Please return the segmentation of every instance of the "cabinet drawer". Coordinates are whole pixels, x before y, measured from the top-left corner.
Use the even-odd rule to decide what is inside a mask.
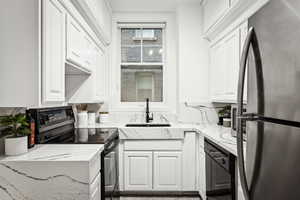
[[[124,150],[149,150],[153,151],[158,150],[165,150],[178,151],[182,150],[182,140],[177,140],[167,141],[169,140],[161,141],[153,140],[141,141],[137,140],[135,141],[125,141],[124,144]]]

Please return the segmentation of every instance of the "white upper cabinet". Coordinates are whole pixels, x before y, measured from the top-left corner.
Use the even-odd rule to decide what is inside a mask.
[[[67,17],[67,60],[75,64],[83,66],[83,59],[82,50],[84,46],[83,40],[82,39],[83,31],[79,24],[69,15]]]
[[[240,26],[232,31],[228,33],[219,40],[214,43],[211,47],[211,54],[210,77],[210,89],[212,103],[213,102],[236,103],[237,99],[237,92],[239,69],[240,58],[243,44],[247,33],[247,23],[245,23]],[[246,88],[245,93],[246,95]]]
[[[56,0],[45,0],[43,6],[43,57],[42,83],[43,99],[43,103],[58,102],[63,102],[65,99],[65,35],[66,13],[62,5]]]
[[[225,53],[224,49],[225,49],[223,41],[218,42],[218,43],[211,47],[211,55],[210,74],[210,89],[211,97],[212,101],[218,101],[223,99],[223,98],[225,87],[224,88],[225,78],[224,74],[226,71],[226,66],[224,65],[225,61]]]
[[[108,72],[106,60],[104,47],[100,48],[93,43],[89,43],[90,40],[86,40],[86,46],[90,48],[86,48],[85,59],[85,65],[90,67],[88,69],[92,71],[90,75],[67,74],[66,76],[67,84],[66,82],[67,94],[67,98],[69,103],[97,103],[104,102],[107,98],[107,92]]]
[[[91,55],[92,43],[92,42],[88,35],[85,32],[78,22],[69,15],[67,17],[67,58],[66,56],[67,61],[72,63],[73,64],[78,65],[76,66],[84,69],[82,70],[91,71],[91,65],[92,63],[90,53]]]
[[[99,24],[103,34],[108,43],[109,42],[111,41],[111,17],[109,5],[108,6],[107,0],[87,0],[87,2],[92,12]]]
[[[224,84],[225,88],[224,93],[225,91],[225,97],[224,95],[225,100],[234,101],[237,99],[237,89],[238,81],[239,65],[240,45],[239,47],[240,37],[240,33],[239,29],[234,31],[226,37],[225,37],[224,41],[225,55],[225,74],[222,76],[225,76],[225,80]]]
[[[217,22],[225,13],[229,8],[230,6],[230,0],[205,0],[203,3],[204,22],[204,29],[207,30]]]
[[[82,50],[83,64],[85,68],[91,71],[91,69],[92,71],[95,64],[94,61],[94,57],[95,55],[93,53],[94,48],[94,44],[90,37],[87,34],[83,34],[83,43],[84,45]]]
[[[78,10],[85,19],[87,22],[102,41],[104,43],[107,45],[110,44],[111,40],[112,17],[111,8],[109,4],[108,0],[71,0],[74,5],[78,8]]]
[[[215,40],[215,39],[219,34],[232,25],[236,26],[236,25],[241,23],[246,20],[270,0],[203,0],[202,4],[203,14],[203,19],[204,23],[203,34],[204,38],[208,38],[211,41]]]
[[[93,62],[93,54],[94,46],[95,44],[91,38],[86,32],[79,24],[78,22],[69,15],[68,14],[67,21],[67,58],[66,56],[67,61],[72,63],[76,65],[84,70],[88,72],[91,72],[94,63]]]
[[[101,49],[97,47],[94,48],[95,56],[95,87],[96,93],[95,91],[96,97],[94,97],[98,100],[103,101],[107,99],[108,87],[108,74],[109,76],[108,69],[108,65],[106,55],[104,49]]]

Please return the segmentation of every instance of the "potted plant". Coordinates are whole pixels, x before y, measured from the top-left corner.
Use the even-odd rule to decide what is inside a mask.
[[[8,127],[2,131],[6,136],[5,139],[5,154],[10,156],[22,154],[27,152],[28,150],[28,136],[31,132],[29,126],[29,124],[27,118],[25,114],[16,114],[14,115],[4,116],[0,118],[0,125],[6,127]]]

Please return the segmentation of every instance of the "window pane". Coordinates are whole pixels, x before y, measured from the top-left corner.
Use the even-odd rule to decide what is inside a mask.
[[[162,46],[163,42],[162,44],[162,30],[161,28],[159,29],[143,29],[143,36],[144,40],[143,41],[143,45],[151,45],[151,46],[155,45]]]
[[[143,49],[143,62],[152,62],[157,63],[157,62],[161,63],[162,61],[162,55],[163,51],[161,47],[159,47],[153,46],[155,47],[148,46],[144,46]]]
[[[157,62],[161,63],[162,61],[163,48],[162,47],[162,29],[143,29],[143,45],[142,43],[143,49],[143,62]]]
[[[139,29],[121,29],[121,61],[124,62],[141,62],[141,40],[137,40],[136,37],[137,36],[141,35],[141,30]]]
[[[121,58],[122,56],[122,62],[133,62],[140,63],[141,61],[141,46],[136,46],[138,47],[132,46],[130,47],[122,47]]]
[[[121,102],[144,102],[148,98],[153,102],[163,102],[163,66],[138,66],[130,65],[128,66],[121,66]]]
[[[138,40],[136,39],[138,35],[140,38],[141,32],[141,30],[139,29],[126,29],[122,28],[121,31],[121,44],[122,46],[135,45],[140,46],[141,44],[141,40]]]

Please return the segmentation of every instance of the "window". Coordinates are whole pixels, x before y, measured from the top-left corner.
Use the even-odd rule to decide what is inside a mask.
[[[153,102],[163,102],[163,28],[121,28],[121,98],[121,102],[144,102],[148,97]]]

